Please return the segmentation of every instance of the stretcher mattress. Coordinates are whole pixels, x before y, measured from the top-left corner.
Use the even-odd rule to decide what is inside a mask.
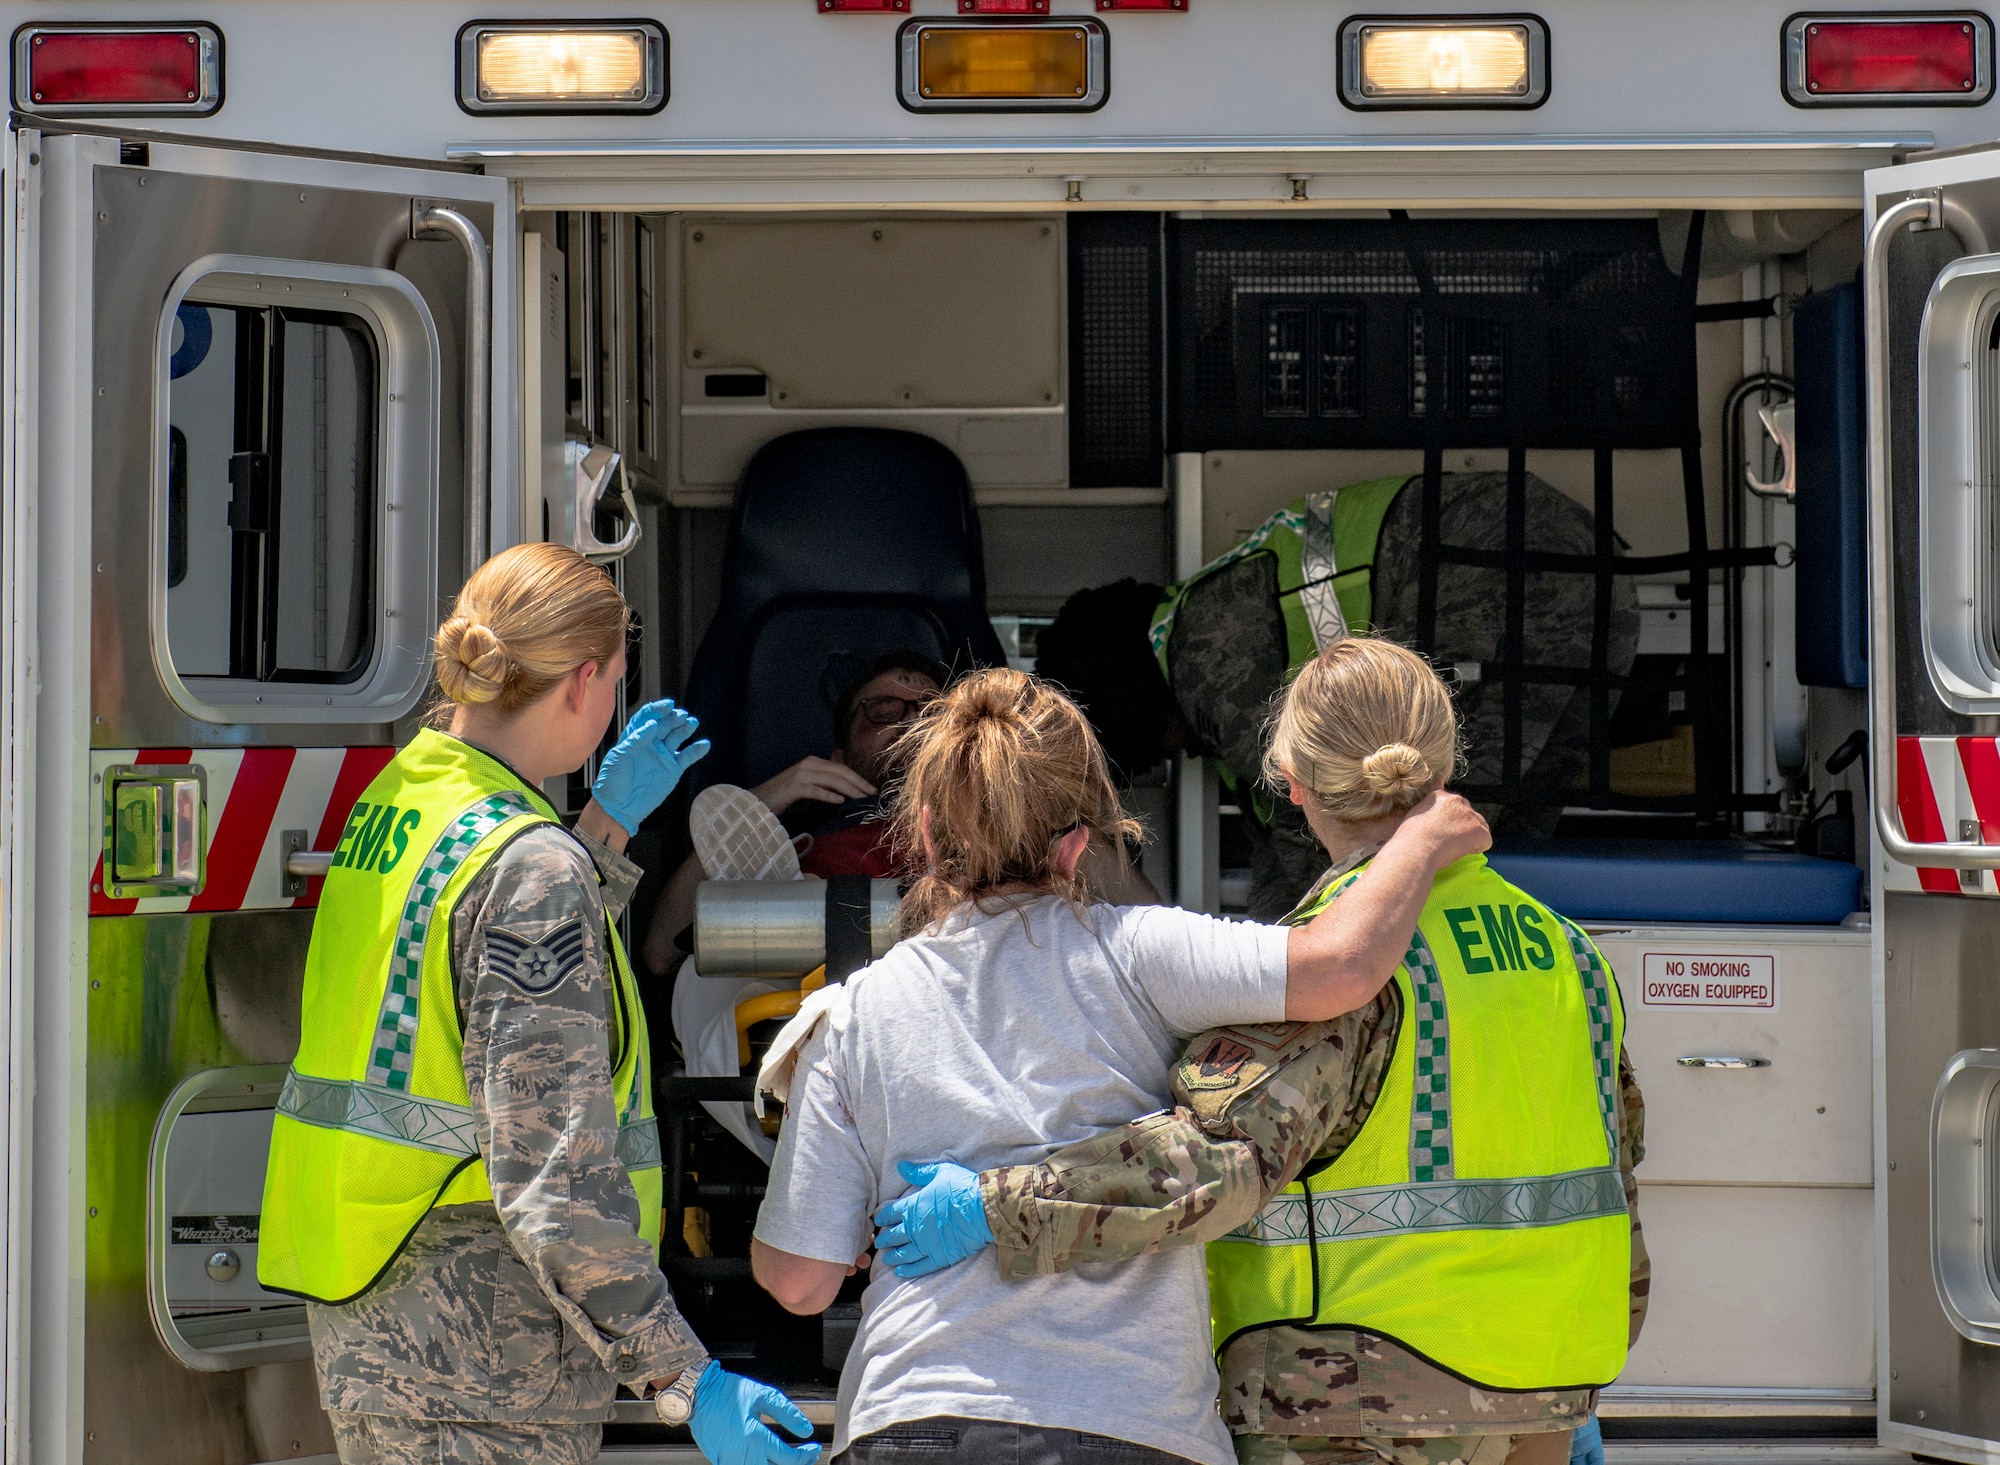
[[[1488,858],[1504,877],[1571,919],[1691,922],[1715,924],[1836,924],[1859,907],[1861,871],[1852,864],[1781,852],[1733,841],[1554,840],[1497,845]]]

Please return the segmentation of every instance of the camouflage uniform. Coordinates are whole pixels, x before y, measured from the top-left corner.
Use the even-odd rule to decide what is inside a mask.
[[[1059,1272],[1079,1261],[1111,1261],[1219,1238],[1246,1222],[1312,1159],[1330,1160],[1344,1151],[1372,1109],[1395,1048],[1401,1003],[1392,985],[1363,1007],[1334,1021],[1216,1029],[1192,1040],[1171,1075],[1177,1106],[1055,1152],[1041,1164],[984,1171],[979,1179],[1003,1277],[1014,1279]],[[1596,1408],[1596,1390],[1492,1391],[1480,1389],[1379,1335],[1351,1330],[1273,1326],[1232,1338],[1219,1359],[1223,1413],[1247,1465],[1409,1465],[1499,1465],[1532,1436],[1570,1430]],[[1620,1162],[1632,1224],[1631,1337],[1636,1340],[1646,1309],[1650,1270],[1639,1222],[1634,1169],[1644,1154],[1644,1103],[1627,1058],[1620,1052]]]
[[[530,1458],[542,1465],[585,1465],[599,1456],[601,1425],[503,1425],[405,1419],[386,1416],[332,1412],[330,1416],[338,1456],[344,1465],[507,1465]]]
[[[1196,582],[1176,614],[1167,667],[1177,704],[1197,741],[1235,775],[1246,795],[1260,775],[1265,720],[1290,668],[1285,628],[1278,613],[1275,558],[1266,554],[1249,556]],[[1588,769],[1589,691],[1566,686],[1527,684],[1521,688],[1521,785],[1546,792],[1566,788]],[[1433,658],[1442,665],[1499,660],[1505,633],[1506,572],[1446,563],[1439,568]],[[1531,571],[1524,578],[1523,657],[1529,664],[1589,668],[1595,591],[1589,575]],[[1370,573],[1375,630],[1414,646],[1418,628],[1422,495],[1420,476],[1399,492],[1383,522]],[[1253,863],[1251,916],[1273,922],[1288,912],[1323,868],[1324,856],[1297,809],[1280,799],[1268,827],[1250,820]],[[1440,542],[1458,547],[1497,551],[1506,549],[1506,473],[1444,473]],[[1459,782],[1482,786],[1503,782],[1504,692],[1498,681],[1462,684],[1456,698],[1469,760]],[[1535,551],[1588,555],[1594,551],[1594,516],[1569,497],[1528,474],[1524,542]],[[1637,650],[1639,618],[1633,581],[1614,579],[1607,666],[1615,675],[1629,673]],[[1551,832],[1557,809],[1482,807],[1498,834]]]
[[[638,1385],[703,1361],[706,1352],[677,1309],[651,1246],[638,1235],[638,1204],[618,1158],[605,914],[620,912],[638,883],[640,869],[601,844],[540,824],[519,835],[474,878],[453,910],[451,936],[468,1091],[495,1201],[434,1208],[366,1294],[346,1305],[310,1305],[309,1318],[323,1405],[333,1414],[344,1462],[539,1460],[558,1465],[592,1458],[619,1383]],[[509,979],[519,940],[539,941],[570,922],[580,922],[583,954],[554,988],[532,996]]]

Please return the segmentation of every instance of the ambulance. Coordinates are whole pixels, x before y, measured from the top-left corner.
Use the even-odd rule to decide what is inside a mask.
[[[470,565],[517,541],[555,538],[612,567],[642,622],[625,701],[681,697],[717,739],[704,779],[751,784],[828,745],[842,672],[889,648],[1033,666],[1036,631],[1081,587],[1187,576],[1299,495],[1393,473],[1425,496],[1466,470],[1552,483],[1594,514],[1593,555],[1492,558],[1494,653],[1450,668],[1462,687],[1581,686],[1588,773],[1538,795],[1511,765],[1483,798],[1535,814],[1495,855],[1508,875],[1591,928],[1621,980],[1648,1125],[1639,1204],[1654,1267],[1647,1328],[1601,1408],[1613,1460],[2000,1461],[2000,286],[2000,127],[1993,19],[1976,9],[1795,10],[1774,0],[1549,0],[1534,11],[1265,0],[451,0],[5,0],[11,119],[0,145],[0,717],[0,1116],[5,1136],[0,1432],[8,1464],[233,1465],[332,1457],[298,1303],[256,1285],[264,1142],[289,1059],[319,882],[367,784],[429,705],[428,637]],[[671,1027],[671,970],[649,986],[668,1174],[664,1267],[712,1353],[791,1392],[823,1424],[858,1311],[852,1284],[822,1318],[786,1316],[749,1280],[746,1241],[766,1176],[747,1075],[698,1071]],[[1251,803],[1187,758],[1133,777],[1148,876],[1181,906],[1241,912]],[[787,984],[879,954],[895,892],[828,882],[788,916],[791,945],[729,926],[727,889],[705,894],[697,966]],[[1637,593],[1638,659],[1615,671],[1598,629],[1588,671],[1525,665],[1516,629],[1546,575]],[[687,851],[684,799],[634,849],[654,878],[629,918],[643,945],[654,888]],[[693,1457],[635,1401],[606,1430],[612,1457]],[[752,1061],[771,1007],[738,1014]]]

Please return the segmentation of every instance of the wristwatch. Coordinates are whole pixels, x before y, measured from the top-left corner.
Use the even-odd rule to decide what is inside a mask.
[[[695,1393],[700,1379],[711,1361],[704,1357],[698,1364],[684,1368],[674,1382],[654,1395],[653,1399],[658,1417],[665,1424],[672,1426],[686,1425],[693,1415]]]

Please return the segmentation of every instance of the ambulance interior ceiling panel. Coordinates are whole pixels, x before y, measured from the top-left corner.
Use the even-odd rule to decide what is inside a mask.
[[[976,485],[1060,487],[1065,479],[1063,232],[1059,218],[906,219],[690,219],[678,221],[680,333],[667,358],[679,361],[679,488],[725,490],[736,483],[757,446],[786,430],[835,425],[899,426],[933,436],[957,453]]]

